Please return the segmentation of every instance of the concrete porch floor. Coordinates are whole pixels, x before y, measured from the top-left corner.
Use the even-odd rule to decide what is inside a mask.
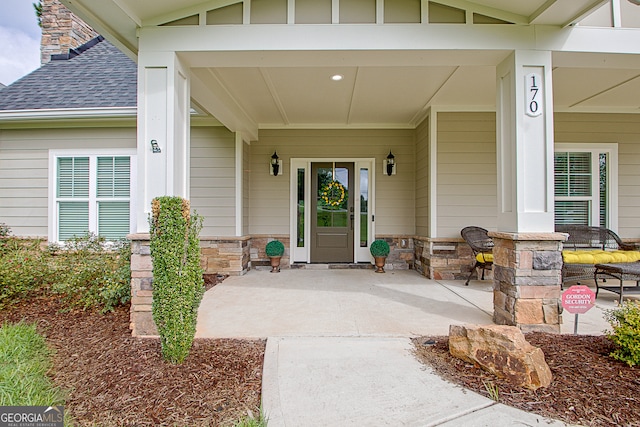
[[[411,270],[390,270],[383,274],[377,274],[370,270],[313,270],[286,269],[275,275],[264,270],[252,270],[244,276],[233,276],[206,292],[200,307],[196,336],[200,338],[255,338],[303,336],[325,337],[348,336],[380,336],[408,337],[426,335],[447,335],[450,324],[493,324],[492,280],[472,281],[465,287],[463,281],[429,280]],[[609,327],[603,316],[603,310],[617,306],[617,294],[601,291],[595,307],[587,313],[579,316],[578,333],[599,335]],[[562,333],[573,333],[575,315],[565,312]]]

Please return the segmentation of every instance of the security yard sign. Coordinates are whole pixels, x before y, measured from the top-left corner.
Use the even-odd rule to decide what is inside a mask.
[[[584,314],[594,306],[596,295],[592,290],[586,286],[582,285],[575,285],[577,286],[572,286],[563,292],[562,297],[562,304],[565,310],[566,310],[570,313],[579,314]]]
[[[574,331],[574,335],[577,335],[578,323],[578,316],[585,313],[595,305],[595,301],[596,295],[591,289],[583,285],[575,285],[564,291],[562,295],[562,307],[569,312],[575,314]]]

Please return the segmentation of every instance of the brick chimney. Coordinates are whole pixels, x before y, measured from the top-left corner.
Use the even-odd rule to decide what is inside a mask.
[[[57,0],[42,0],[42,14],[41,18],[42,28],[41,51],[41,65],[43,65],[51,60],[51,55],[58,54],[67,54],[69,50],[77,47],[85,43],[98,36],[96,32]]]

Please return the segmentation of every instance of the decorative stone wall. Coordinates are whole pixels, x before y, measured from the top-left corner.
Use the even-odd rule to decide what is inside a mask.
[[[285,245],[285,251],[280,263],[281,269],[285,269],[290,268],[290,240],[289,235],[251,235],[250,256],[251,268],[260,269],[271,269],[269,257],[266,255],[265,248],[268,242],[278,239]]]
[[[75,48],[85,43],[99,35],[94,30],[57,0],[42,0],[42,15],[41,19],[42,27],[41,50],[41,65],[49,62],[52,54],[63,54],[68,53],[69,49]]]
[[[415,268],[423,275],[428,278],[438,280],[466,280],[475,262],[471,248],[461,239],[435,239],[423,237],[414,237],[414,246]],[[492,280],[492,271],[485,271],[485,280]]]
[[[405,270],[414,268],[414,243],[413,236],[399,235],[378,235],[377,239],[385,240],[389,244],[390,252],[386,260],[385,265],[385,270]]]
[[[489,232],[494,242],[494,323],[499,324],[518,326],[523,332],[538,331],[559,333],[562,321],[561,310],[561,273],[562,263],[561,248],[566,236],[561,233],[513,233]]]
[[[244,237],[220,238],[213,238],[201,237],[200,241],[202,261],[201,265],[207,274],[244,275],[251,267],[250,255],[251,241],[249,236]]]

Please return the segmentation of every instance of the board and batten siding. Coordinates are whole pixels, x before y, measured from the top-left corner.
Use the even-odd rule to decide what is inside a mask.
[[[496,157],[496,128],[495,113],[487,112],[440,112],[437,116],[437,232],[435,237],[444,238],[459,238],[462,227],[474,225],[491,230],[497,229],[497,180]]]
[[[429,116],[416,128],[416,179],[415,202],[416,230],[415,235],[425,237],[430,236],[429,206],[430,190],[429,192],[430,176],[430,152],[429,137],[430,139]]]
[[[136,147],[136,129],[132,128],[84,128],[26,129],[8,129],[0,130],[0,223],[5,223],[16,236],[48,238],[48,206],[49,150],[74,149],[86,150],[91,149],[116,148],[130,149]]]
[[[235,236],[235,180],[235,135],[224,127],[191,127],[191,145],[190,172],[191,178],[190,195],[191,207],[204,218],[203,228],[200,234],[204,237],[229,236]]]
[[[375,214],[376,230],[377,235],[406,234],[414,234],[415,224],[415,130],[377,130],[373,129],[355,130],[333,129],[335,130],[261,130],[259,141],[251,143],[250,222],[250,234],[289,234],[290,228],[289,210],[290,198],[290,159],[295,158],[332,158],[338,161],[342,158],[375,158],[376,210]],[[397,174],[390,177],[382,174],[382,163],[391,149],[396,159]],[[276,177],[269,175],[269,164],[271,156],[275,150],[283,163],[283,175]]]
[[[618,143],[618,234],[624,238],[640,238],[640,114],[607,114],[585,113],[555,113],[554,118],[556,143]]]

